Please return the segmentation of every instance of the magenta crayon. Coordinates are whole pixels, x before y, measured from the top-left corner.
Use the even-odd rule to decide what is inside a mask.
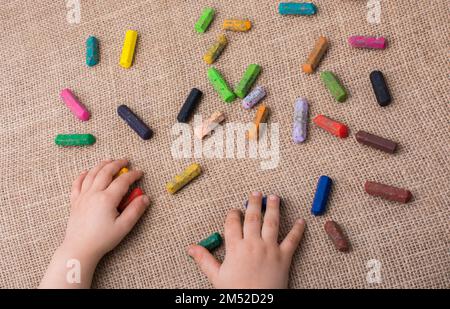
[[[90,119],[90,114],[89,112],[83,104],[79,102],[78,98],[74,95],[70,89],[63,89],[60,94],[60,96],[63,101],[70,110],[76,117],[82,121],[86,121]]]
[[[386,47],[386,39],[383,37],[379,37],[359,36],[350,36],[348,39],[348,43],[349,43],[351,47],[357,48],[376,49],[385,49]]]

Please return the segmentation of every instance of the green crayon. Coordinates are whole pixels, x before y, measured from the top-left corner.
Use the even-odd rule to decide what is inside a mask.
[[[221,98],[226,102],[229,103],[233,102],[236,98],[236,96],[227,83],[224,79],[219,71],[213,67],[212,67],[208,69],[207,74],[209,80],[212,84],[214,88],[218,93]]]
[[[215,13],[214,9],[210,8],[206,7],[208,8],[204,8],[200,17],[196,23],[195,26],[195,30],[199,33],[203,33],[207,30],[211,23],[214,17]]]
[[[85,146],[94,144],[96,142],[96,138],[93,135],[89,134],[59,134],[55,139],[55,144],[61,146]]]
[[[235,90],[235,94],[240,98],[242,99],[246,96],[261,72],[261,68],[259,65],[255,64],[250,64],[247,68],[245,72],[243,77],[237,86]]]
[[[328,71],[325,71],[321,73],[320,78],[334,98],[339,102],[344,102],[347,98],[347,93],[345,89],[341,84],[337,78],[332,72]]]
[[[220,234],[216,232],[215,232],[207,238],[199,242],[198,245],[199,245],[205,248],[210,251],[211,251],[219,247],[222,243],[222,238]]]

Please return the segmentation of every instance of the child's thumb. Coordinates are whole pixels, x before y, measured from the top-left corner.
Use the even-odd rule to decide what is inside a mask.
[[[201,246],[197,245],[191,245],[188,249],[188,253],[195,261],[200,269],[208,278],[211,283],[215,286],[216,279],[218,275],[221,264],[207,249]]]

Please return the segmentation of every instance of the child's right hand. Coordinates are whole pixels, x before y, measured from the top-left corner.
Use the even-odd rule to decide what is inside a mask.
[[[189,246],[188,254],[194,258],[201,270],[208,278],[215,288],[263,288],[268,289],[288,287],[288,281],[289,271],[293,255],[302,238],[305,227],[304,219],[297,220],[293,228],[282,242],[278,245],[279,219],[279,209],[280,199],[273,195],[268,198],[263,224],[261,224],[261,213],[262,197],[261,193],[257,192],[250,195],[243,227],[241,221],[241,212],[236,209],[229,211],[225,224],[225,233],[226,255],[222,264],[206,249],[198,245]]]

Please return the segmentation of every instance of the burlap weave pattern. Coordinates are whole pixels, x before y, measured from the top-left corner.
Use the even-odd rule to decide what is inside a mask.
[[[305,217],[308,224],[304,240],[293,261],[290,284],[292,288],[341,287],[399,288],[450,287],[449,228],[449,100],[448,59],[449,41],[448,0],[427,1],[425,7],[412,0],[382,0],[381,24],[368,24],[366,0],[314,1],[320,10],[315,17],[281,17],[277,11],[278,1],[128,0],[81,1],[81,23],[73,26],[67,22],[65,1],[43,0],[34,1],[2,0],[0,6],[0,60],[0,151],[2,166],[0,188],[0,287],[32,288],[37,286],[54,250],[62,241],[69,212],[68,197],[71,183],[79,173],[106,158],[129,158],[133,166],[147,172],[141,186],[152,197],[152,207],[122,244],[101,262],[94,280],[94,287],[206,288],[211,286],[184,251],[186,247],[214,231],[222,232],[226,211],[241,206],[248,193],[254,190],[277,194],[283,198],[281,234],[285,235],[297,217]],[[248,64],[257,62],[264,70],[257,84],[265,85],[269,93],[265,101],[272,111],[269,121],[280,123],[281,160],[278,168],[262,172],[256,159],[198,159],[205,171],[199,179],[174,197],[165,192],[164,183],[194,160],[173,160],[170,149],[174,137],[169,133],[180,107],[191,87],[199,87],[205,94],[197,113],[207,116],[222,109],[230,122],[249,122],[254,114],[240,108],[240,100],[229,106],[221,101],[207,80],[202,55],[219,34],[223,18],[251,18],[255,27],[248,33],[229,33],[229,46],[216,64],[232,86],[238,82]],[[307,96],[311,105],[311,117],[321,113],[348,124],[351,131],[350,138],[340,140],[311,125],[308,142],[295,146],[291,141],[293,102],[298,96]],[[347,103],[337,103],[324,88],[317,73],[307,76],[299,70],[319,35],[328,36],[332,46],[318,69],[334,71],[351,94]],[[387,202],[364,194],[363,183],[368,179],[407,188],[413,192],[414,200],[406,205]],[[315,218],[309,214],[318,176],[329,175],[335,182],[326,216]],[[151,126],[156,135],[145,143],[126,126],[115,112],[119,104],[127,104]],[[400,142],[398,154],[390,155],[359,145],[353,137],[358,130],[364,130]],[[368,76],[373,69],[384,71],[394,99],[392,105],[382,109],[376,104]],[[331,217],[343,226],[352,244],[352,251],[347,254],[337,252],[327,238],[322,225]],[[72,88],[93,115],[89,122],[81,123],[70,114],[59,98],[60,89]],[[389,47],[385,51],[351,50],[346,42],[347,36],[356,34],[381,35],[388,37]],[[99,141],[92,147],[75,149],[58,149],[52,141],[57,133],[93,133]],[[125,29],[138,29],[139,41],[134,67],[127,71],[118,66]],[[101,63],[93,69],[85,66],[85,40],[90,35],[98,36],[101,46]],[[203,35],[195,34],[193,26],[202,8],[207,5],[216,8],[217,15],[209,31]],[[382,284],[368,284],[366,264],[371,258],[382,262]],[[216,253],[223,259],[223,248]]]

